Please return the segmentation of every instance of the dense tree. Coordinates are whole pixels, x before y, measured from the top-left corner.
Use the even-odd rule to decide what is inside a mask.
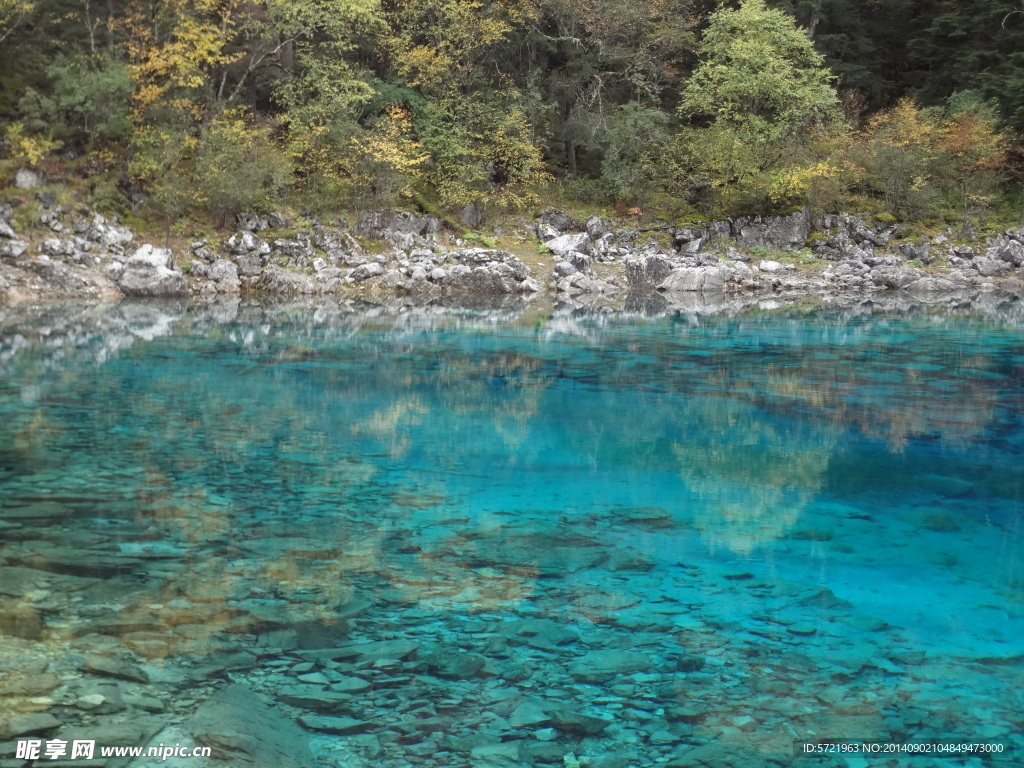
[[[581,202],[680,211],[690,202],[720,211],[808,203],[831,209],[847,204],[883,205],[900,215],[979,215],[994,205],[1014,161],[1013,138],[1024,126],[1024,6],[1006,0],[590,0],[0,0],[0,174],[29,164],[56,179],[79,173],[114,200],[168,221],[192,211],[226,221],[238,208],[274,206],[284,196],[303,209],[407,205],[455,209],[468,203],[507,208],[530,207],[556,181],[561,194]]]
[[[771,175],[802,159],[800,150],[806,145],[813,127],[836,118],[837,99],[828,70],[808,39],[785,13],[767,7],[762,0],[744,0],[738,10],[723,8],[713,15],[699,48],[702,59],[682,95],[679,111],[696,123],[680,132],[683,163],[717,190],[759,187],[770,197]]]

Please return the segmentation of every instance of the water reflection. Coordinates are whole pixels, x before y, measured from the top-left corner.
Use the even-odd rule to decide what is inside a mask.
[[[14,715],[50,715],[32,725],[0,714],[0,751],[29,731],[54,739],[89,728],[128,728],[108,738],[178,740],[200,732],[196,711],[231,679],[274,702],[327,766],[725,765],[739,754],[752,765],[790,764],[793,739],[824,736],[904,738],[942,735],[1008,737],[1020,731],[1022,667],[1021,478],[1024,351],[1014,313],[864,314],[863,309],[699,317],[561,313],[544,323],[518,323],[516,307],[491,312],[235,305],[125,305],[7,314],[0,332],[0,695]],[[204,734],[223,746],[232,734]]]

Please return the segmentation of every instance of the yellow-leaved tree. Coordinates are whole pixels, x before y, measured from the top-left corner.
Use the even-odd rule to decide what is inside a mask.
[[[421,186],[432,190],[444,206],[458,206],[473,202],[518,207],[536,202],[536,187],[548,179],[531,126],[521,106],[521,93],[493,62],[501,61],[501,50],[514,30],[524,28],[536,12],[527,1],[496,2],[492,0],[414,0],[391,4],[387,17],[391,29],[387,43],[398,76],[421,97],[416,104],[413,124],[429,158]]]

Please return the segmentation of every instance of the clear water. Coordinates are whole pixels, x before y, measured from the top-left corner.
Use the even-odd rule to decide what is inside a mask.
[[[1024,474],[1024,337],[1013,317],[786,311],[711,318],[355,311],[159,309],[124,306],[86,309],[68,319],[11,313],[0,327],[0,590],[6,604],[42,610],[47,624],[37,638],[0,637],[7,679],[53,670],[63,682],[86,654],[102,652],[148,669],[165,718],[183,720],[204,698],[188,670],[209,670],[208,690],[229,679],[246,684],[294,719],[317,714],[284,694],[294,685],[338,690],[353,679],[370,682],[334,713],[364,721],[351,736],[311,731],[313,749],[324,766],[682,765],[983,765],[978,757],[793,758],[794,742],[833,738],[1001,740],[1020,749],[1024,701]],[[64,722],[78,717],[59,687],[43,698],[9,698],[11,712],[51,710]],[[381,640],[408,642],[355,657],[316,652]],[[558,709],[604,718],[589,735]]]

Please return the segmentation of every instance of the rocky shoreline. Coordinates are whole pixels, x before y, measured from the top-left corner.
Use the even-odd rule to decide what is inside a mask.
[[[0,304],[63,298],[213,298],[225,296],[310,297],[414,304],[492,302],[550,296],[558,306],[623,308],[640,297],[684,311],[710,311],[777,299],[816,297],[832,301],[894,294],[926,302],[993,292],[1018,297],[1024,288],[1024,227],[968,244],[953,242],[946,234],[908,240],[894,224],[873,224],[852,215],[812,217],[804,210],[785,216],[732,219],[695,226],[664,224],[654,228],[620,227],[596,217],[577,223],[564,213],[548,209],[536,221],[516,220],[515,231],[498,231],[520,245],[514,250],[480,246],[444,232],[439,218],[386,210],[361,217],[352,232],[313,221],[309,227],[289,228],[283,216],[239,215],[239,230],[223,242],[196,241],[183,254],[138,241],[137,235],[116,220],[87,209],[65,210],[42,193],[32,205],[31,223],[16,230],[14,207],[0,205]]]

